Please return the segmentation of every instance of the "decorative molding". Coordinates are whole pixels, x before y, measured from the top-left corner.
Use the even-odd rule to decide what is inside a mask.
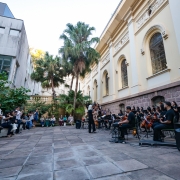
[[[94,77],[97,73],[98,75],[98,65],[96,65],[92,72],[92,76]]]
[[[155,0],[154,3],[149,6],[150,7],[147,12],[147,9],[146,12],[143,13],[140,18],[136,21],[137,29],[140,29],[150,18],[163,4],[166,0]],[[151,10],[151,12],[149,15],[149,10]]]
[[[115,46],[115,53],[114,54],[122,48],[126,43],[129,39],[129,33],[126,33]]]
[[[161,71],[157,73],[152,75],[152,76],[146,78],[147,80],[157,76],[164,73],[169,72],[170,72],[171,69],[167,69],[169,68],[166,69]]]
[[[157,24],[159,25],[153,25],[146,33],[143,39],[142,45],[142,49],[140,50],[142,55],[146,54],[145,53],[144,49],[145,43],[148,37],[153,31],[157,31],[161,33],[162,37],[166,40],[168,38],[168,34],[167,31],[162,24]]]
[[[130,86],[125,86],[127,87],[124,87],[118,90],[118,92],[124,90],[124,89],[128,89],[129,87]]]
[[[105,56],[106,57],[102,59],[104,60],[101,61],[101,70],[110,60],[110,53],[107,53],[109,54]]]

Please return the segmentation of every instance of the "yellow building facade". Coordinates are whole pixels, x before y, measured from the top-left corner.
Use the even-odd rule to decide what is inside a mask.
[[[124,107],[128,105],[133,106],[145,107],[157,104],[160,101],[171,101],[175,100],[180,105],[180,22],[180,12],[178,8],[180,5],[180,1],[176,0],[122,0],[104,30],[100,38],[100,42],[95,46],[96,50],[100,53],[101,57],[98,65],[93,66],[91,73],[87,74],[85,78],[81,82],[81,89],[85,95],[90,95],[93,101],[95,101],[101,104],[103,108],[107,108],[117,113],[120,109],[124,110]]]

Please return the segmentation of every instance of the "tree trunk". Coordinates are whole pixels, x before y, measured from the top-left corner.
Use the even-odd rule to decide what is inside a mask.
[[[71,83],[70,90],[72,90],[74,78],[74,73],[72,76]]]
[[[55,98],[55,93],[54,86],[53,77],[51,80],[52,87],[52,91],[53,101]]]
[[[75,114],[76,102],[77,92],[78,88],[78,84],[79,74],[77,74],[76,79],[76,83],[74,95],[74,101],[73,105],[74,111],[74,116]]]

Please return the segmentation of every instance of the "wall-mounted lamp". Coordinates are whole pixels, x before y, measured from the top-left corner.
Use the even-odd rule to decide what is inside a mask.
[[[129,64],[126,60],[125,62],[126,66],[129,66]]]

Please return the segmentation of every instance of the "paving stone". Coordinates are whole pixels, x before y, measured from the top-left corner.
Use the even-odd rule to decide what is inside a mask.
[[[142,169],[144,170],[140,170],[132,172],[128,175],[131,179],[132,180],[144,180],[144,176],[145,178],[145,180],[173,180],[173,179],[156,170],[152,169]]]
[[[88,150],[80,150],[82,151],[78,151],[79,156],[86,157],[98,156],[98,153],[94,151]]]
[[[69,146],[68,148],[66,147],[62,148],[58,148],[54,149],[54,153],[67,152],[71,152],[72,150]]]
[[[104,157],[110,158],[109,160],[111,161],[111,159],[114,161],[120,161],[124,160],[133,159],[127,155],[123,154],[125,153],[122,153],[118,154],[109,154]]]
[[[74,153],[72,152],[63,152],[59,153],[55,153],[54,156],[54,160],[57,161],[64,159],[68,159],[74,157]]]
[[[52,171],[52,163],[43,163],[39,164],[29,165],[24,166],[21,172],[20,171],[20,175],[27,174],[32,174],[42,172],[48,172]]]
[[[61,171],[57,171],[53,174],[55,174],[54,176],[54,180],[72,180],[70,179],[75,180],[90,180],[90,177],[88,173],[85,168],[81,167],[79,168],[72,169],[70,170]]]
[[[73,168],[77,167],[82,166],[80,162],[78,160],[74,159],[67,159],[69,160],[55,161],[54,164],[54,170],[59,170],[69,168]]]
[[[106,176],[118,174],[123,172],[123,171],[116,167],[114,164],[110,163],[102,163],[104,164],[93,165],[87,166],[88,171],[89,171],[93,178],[104,177]]]
[[[26,165],[34,164],[47,163],[51,163],[53,161],[52,156],[30,156],[26,163]]]
[[[96,180],[131,180],[128,176],[120,175],[117,175],[108,177],[99,178]]]
[[[92,157],[84,157],[82,158],[82,162],[83,162],[85,166],[96,164],[106,163],[107,161],[103,158],[98,156],[94,156]]]
[[[180,163],[169,164],[167,163],[165,164],[163,165],[165,166],[163,166],[158,167],[154,168],[165,174],[171,177],[172,178],[179,180],[180,178],[180,170],[179,166],[180,168]]]
[[[148,168],[148,166],[147,166],[144,164],[143,164],[140,162],[134,159],[129,159],[131,160],[117,161],[116,163],[120,169],[122,169],[124,172],[133,171],[135,170]]]
[[[22,167],[20,166],[15,166],[17,167],[12,167],[8,168],[0,169],[0,179],[7,177],[16,176],[17,176],[20,171],[21,171]]]
[[[17,158],[13,158],[2,160],[0,162],[0,169],[12,167],[18,166],[22,166],[25,161],[27,157],[21,157]]]
[[[35,174],[22,175],[18,176],[17,180],[53,180],[53,173],[50,173],[49,171],[49,173]]]
[[[0,179],[2,180],[16,180],[17,177],[16,176],[14,177],[10,177]]]

